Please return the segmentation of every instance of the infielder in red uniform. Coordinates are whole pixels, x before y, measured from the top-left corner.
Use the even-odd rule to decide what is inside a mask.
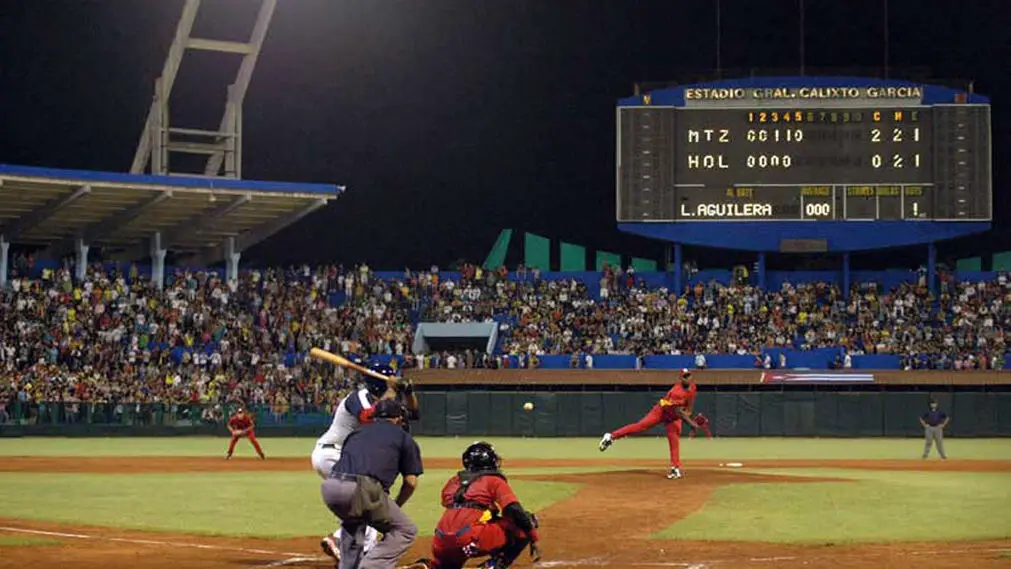
[[[433,540],[431,559],[422,559],[400,569],[461,569],[468,560],[487,555],[488,559],[480,565],[480,569],[508,569],[528,545],[534,563],[540,559],[536,516],[524,510],[500,469],[501,459],[490,443],[476,442],[465,450],[462,457],[464,469],[448,481],[441,492],[442,506],[446,509],[437,526]]]
[[[245,412],[244,408],[239,407],[229,419],[227,427],[232,434],[226,458],[231,459],[236,444],[240,438],[247,437],[261,459],[265,459],[265,456],[255,436],[254,428],[255,426],[253,417]]]
[[[603,452],[609,448],[614,441],[630,435],[642,432],[664,423],[669,446],[670,460],[671,465],[667,479],[679,479],[683,477],[679,449],[683,421],[695,428],[699,427],[691,418],[691,408],[697,392],[697,387],[691,377],[691,372],[685,369],[680,372],[679,380],[642,419],[612,432],[604,434],[599,444],[599,450]]]

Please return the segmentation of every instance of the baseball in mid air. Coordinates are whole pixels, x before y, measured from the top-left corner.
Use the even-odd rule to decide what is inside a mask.
[[[533,410],[535,405],[531,402],[527,402],[523,405],[523,409],[528,412]]]

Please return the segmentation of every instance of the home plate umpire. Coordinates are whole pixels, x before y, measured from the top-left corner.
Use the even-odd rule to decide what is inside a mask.
[[[410,548],[418,533],[417,527],[401,509],[416,490],[423,468],[419,445],[401,426],[406,411],[402,403],[387,399],[375,403],[374,422],[363,424],[352,432],[345,441],[340,459],[322,485],[321,490],[324,503],[342,521],[343,537],[340,543],[340,569],[393,569],[401,556]],[[383,539],[367,553],[363,552],[366,529],[370,525],[384,534]],[[404,477],[397,499],[391,500],[388,494],[398,475]]]

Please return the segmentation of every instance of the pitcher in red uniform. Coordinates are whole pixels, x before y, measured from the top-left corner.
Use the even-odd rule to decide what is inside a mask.
[[[670,460],[670,468],[667,479],[679,479],[684,476],[680,461],[679,444],[683,421],[695,428],[699,427],[691,418],[691,410],[697,391],[697,387],[692,379],[690,371],[683,369],[679,376],[679,380],[641,420],[604,434],[599,444],[599,450],[603,452],[611,446],[614,441],[630,435],[642,432],[664,423],[669,446]]]
[[[235,446],[238,440],[243,437],[247,437],[261,459],[265,459],[265,456],[255,436],[254,428],[255,426],[253,417],[245,412],[244,408],[239,407],[229,419],[227,427],[232,434],[226,458],[231,459]]]
[[[399,569],[461,569],[468,560],[485,556],[490,557],[480,565],[480,569],[508,569],[528,545],[534,563],[540,559],[536,516],[523,508],[509,485],[505,475],[500,471],[501,459],[490,443],[477,442],[467,447],[462,456],[464,469],[448,481],[441,492],[442,504],[446,509],[434,532],[431,559],[423,559]]]

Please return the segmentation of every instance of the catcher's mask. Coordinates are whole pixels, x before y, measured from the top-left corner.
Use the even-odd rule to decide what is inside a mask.
[[[379,401],[375,406],[374,418],[379,419],[403,419],[405,412],[403,405],[396,401],[389,399]]]
[[[479,441],[468,446],[462,455],[462,462],[465,469],[474,472],[479,471],[496,470],[500,468],[501,464],[501,458],[495,450],[492,444],[483,441]]]

